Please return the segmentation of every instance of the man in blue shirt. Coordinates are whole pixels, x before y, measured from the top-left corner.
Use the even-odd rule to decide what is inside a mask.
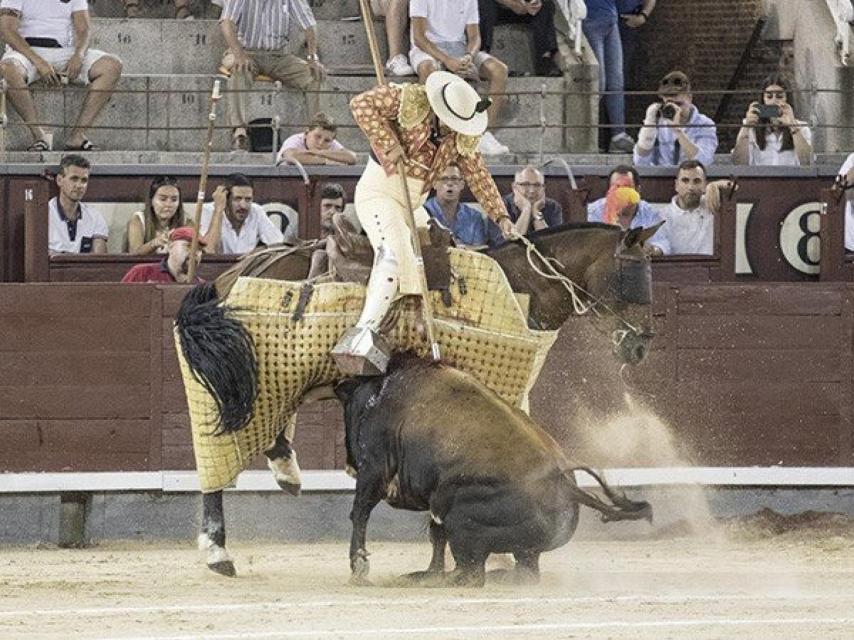
[[[482,246],[488,244],[487,222],[481,213],[476,209],[460,202],[460,196],[465,185],[459,168],[454,165],[448,165],[434,183],[435,195],[427,200],[423,206],[430,216],[442,226],[451,232],[457,245],[474,246]]]
[[[634,149],[633,162],[635,166],[677,166],[685,160],[696,160],[707,166],[712,165],[718,144],[715,123],[708,117],[700,113],[693,104],[690,83],[687,75],[680,71],[671,71],[660,81],[658,92],[662,102],[654,102],[649,106]]]
[[[660,223],[662,219],[656,211],[648,202],[642,200],[637,204],[626,208],[621,214],[619,219],[620,225],[624,228],[636,228],[641,227],[648,228]],[[670,245],[667,234],[660,228],[648,242],[651,256],[670,255]],[[639,175],[635,168],[625,165],[619,165],[612,170],[609,175],[609,187],[620,177],[624,176],[631,179],[633,187],[639,191]],[[587,213],[588,222],[604,222],[606,198],[604,197],[588,204]]]

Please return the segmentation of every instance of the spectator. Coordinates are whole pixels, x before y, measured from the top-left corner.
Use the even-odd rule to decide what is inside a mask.
[[[176,11],[175,19],[194,19],[190,9],[190,0],[174,0]],[[135,18],[139,17],[140,11],[140,0],[125,0],[126,16],[129,18]]]
[[[40,152],[49,151],[52,145],[45,131],[40,125],[33,96],[26,87],[39,79],[51,86],[57,87],[68,82],[90,86],[75,124],[65,142],[65,150],[92,151],[96,148],[84,135],[109,100],[121,74],[122,64],[117,57],[89,47],[90,27],[87,0],[0,0],[0,39],[8,44],[0,62],[0,71],[7,84],[9,101],[30,131],[33,141],[28,150]]]
[[[483,50],[490,53],[493,42],[493,32],[495,24],[520,23],[526,24],[532,33],[535,56],[535,72],[536,76],[561,77],[562,73],[558,64],[558,49],[554,19],[555,5],[553,0],[479,0],[480,26]]]
[[[714,122],[702,113],[693,105],[690,83],[687,75],[680,71],[672,71],[662,78],[658,90],[662,102],[654,102],[649,106],[634,149],[633,157],[635,166],[675,166],[686,160],[696,160],[708,167],[713,161],[718,142]]]
[[[616,0],[620,18],[619,27],[623,56],[623,67],[624,87],[629,88],[634,88],[637,77],[644,65],[645,52],[640,45],[639,29],[647,24],[656,5],[656,0]]]
[[[249,151],[246,111],[246,91],[251,89],[254,76],[262,74],[304,92],[318,90],[326,72],[318,57],[314,15],[305,0],[286,0],[271,2],[264,0],[224,0],[220,21],[220,27],[228,48],[221,65],[230,73],[227,84],[227,95],[229,124],[233,128],[232,145],[233,151]],[[285,51],[289,41],[290,23],[292,19],[304,30],[307,61]],[[307,114],[318,112],[316,94],[306,98]]]
[[[515,175],[512,193],[505,195],[503,199],[509,215],[519,234],[526,235],[546,228],[560,225],[564,223],[562,207],[558,202],[545,196],[545,181],[544,176],[535,166],[529,165],[519,170]],[[503,242],[497,228],[491,223],[489,245],[494,246]]]
[[[278,153],[277,164],[288,163],[292,164],[296,161],[302,164],[353,165],[357,160],[356,154],[346,148],[336,140],[337,126],[332,118],[321,112],[314,116],[305,132],[292,135],[284,141]]]
[[[427,200],[423,205],[428,214],[442,226],[450,231],[457,245],[476,246],[487,245],[489,236],[486,220],[478,210],[460,202],[460,197],[465,185],[462,175],[458,167],[454,165],[448,165],[439,175],[433,184],[435,195]]]
[[[663,221],[654,208],[646,201],[640,198],[640,180],[636,168],[626,165],[619,165],[609,172],[609,190],[606,196],[587,205],[587,217],[589,222],[601,222],[620,225],[624,229],[644,227],[649,229]],[[661,228],[648,241],[650,255],[656,256],[667,255],[671,252],[665,229]],[[628,187],[638,194],[637,202],[622,202],[618,195],[620,187]]]
[[[497,116],[505,100],[507,68],[503,63],[481,49],[481,43],[477,0],[461,0],[454,2],[443,0],[410,0],[410,15],[412,23],[412,48],[410,52],[410,61],[423,84],[431,73],[444,69],[465,78],[481,77],[489,81],[489,93],[493,100],[488,109],[488,126],[495,127]],[[481,137],[479,149],[482,155],[497,155],[509,153],[509,148],[500,143],[490,131],[485,131]]]
[[[584,34],[590,45],[597,60],[599,69],[599,92],[609,92],[602,96],[608,119],[611,125],[611,135],[608,149],[608,153],[631,153],[634,146],[634,141],[625,131],[625,106],[622,45],[619,30],[619,19],[616,0],[586,0],[588,14],[582,25]]]
[[[190,250],[194,232],[193,228],[188,226],[172,229],[168,236],[166,255],[159,263],[147,263],[134,265],[125,275],[122,279],[122,283],[161,283],[168,284],[172,283],[185,284],[189,283],[189,271]],[[200,263],[202,256],[202,249],[205,245],[205,238],[200,236],[198,240],[199,246],[196,255],[196,265]],[[202,279],[195,275],[194,284],[202,283]]]
[[[224,254],[244,254],[255,250],[259,244],[270,245],[283,243],[283,234],[269,219],[261,206],[253,202],[254,190],[252,182],[244,174],[232,174],[226,178],[225,184],[217,187],[213,195],[214,203],[204,205],[200,225],[202,235],[206,238],[205,252]]]
[[[813,159],[812,138],[811,133],[805,122],[795,118],[791,104],[790,88],[788,82],[779,76],[769,76],[763,83],[763,91],[759,102],[751,102],[743,122],[743,126],[739,131],[733,152],[733,161],[737,164],[781,166],[796,166],[809,165]]]
[[[846,197],[845,222],[845,248],[847,252],[854,252],[854,188],[850,188],[845,193]],[[838,174],[840,178],[844,179],[849,187],[854,186],[854,153],[851,153],[841,167]]]
[[[50,254],[65,253],[88,253],[103,254],[107,253],[108,227],[102,215],[95,209],[86,205],[82,201],[88,186],[90,171],[90,162],[85,158],[76,154],[70,154],[62,157],[56,180],[60,194],[49,201],[49,250]]]
[[[679,165],[675,182],[676,194],[672,200],[661,212],[661,217],[665,222],[663,228],[673,254],[701,254],[710,255],[714,253],[714,218],[719,213],[721,200],[720,189],[731,186],[730,182],[724,180],[707,183],[705,167],[698,160],[686,160]]]
[[[415,71],[407,59],[405,45],[406,30],[408,19],[409,0],[371,0],[372,11],[374,15],[385,17],[385,28],[387,37],[389,56],[385,69],[388,75],[398,77],[415,75]]]
[[[311,262],[308,277],[309,279],[326,273],[329,269],[328,255],[330,251],[334,251],[334,247],[329,245],[334,244],[334,229],[333,218],[337,215],[342,215],[346,205],[346,197],[343,187],[337,183],[324,183],[320,189],[320,241],[311,256]]]
[[[169,240],[169,235],[172,230],[185,226],[182,195],[176,179],[168,176],[155,178],[150,185],[144,211],[136,211],[129,220],[126,233],[127,252],[132,254],[147,255],[154,253],[166,253]]]

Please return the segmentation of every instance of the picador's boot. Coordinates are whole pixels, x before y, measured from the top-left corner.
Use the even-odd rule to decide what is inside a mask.
[[[391,355],[391,346],[377,331],[396,296],[399,284],[398,263],[394,256],[384,247],[380,247],[371,274],[367,287],[365,304],[356,326],[345,332],[333,349],[331,354],[342,373],[349,376],[365,376],[382,375],[385,371]]]

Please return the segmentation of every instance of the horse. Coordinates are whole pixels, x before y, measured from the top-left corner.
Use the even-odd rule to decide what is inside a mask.
[[[535,330],[557,331],[572,314],[588,313],[613,342],[615,356],[624,363],[637,364],[646,356],[651,339],[651,268],[644,244],[658,228],[623,230],[617,226],[596,223],[566,224],[530,235],[526,241],[514,241],[484,252],[501,267],[514,291],[530,298],[528,325]],[[188,292],[175,321],[188,376],[199,382],[216,403],[216,434],[237,434],[252,420],[258,389],[258,365],[251,337],[221,295],[231,290],[226,286],[201,286]],[[226,576],[237,575],[225,547],[225,530],[221,489],[203,493],[203,521],[199,542],[201,550],[207,550],[209,569]],[[264,452],[280,486],[294,495],[299,492],[299,472],[292,446],[294,418],[290,414],[287,429],[283,423],[272,445]],[[312,371],[313,389],[300,389],[294,407],[307,398],[335,398],[331,387],[343,377],[325,357]],[[263,271],[255,270],[255,277],[264,277]]]

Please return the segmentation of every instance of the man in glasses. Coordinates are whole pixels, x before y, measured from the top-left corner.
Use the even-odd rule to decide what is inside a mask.
[[[460,202],[460,198],[465,185],[460,169],[455,165],[448,165],[433,183],[435,194],[425,202],[424,207],[428,214],[442,226],[450,231],[457,245],[474,246],[487,245],[489,236],[486,221],[477,209]]]
[[[677,166],[685,160],[696,160],[707,166],[713,163],[718,141],[714,121],[699,112],[693,104],[690,82],[686,74],[680,71],[672,71],[662,78],[658,90],[660,101],[653,103],[649,106],[634,149],[633,160],[635,166]]]
[[[526,235],[546,228],[561,225],[564,221],[562,207],[556,200],[546,197],[544,176],[534,165],[527,165],[515,174],[512,192],[503,197],[509,215],[519,234]],[[503,243],[503,239],[495,226],[490,225],[490,245],[494,246]]]

